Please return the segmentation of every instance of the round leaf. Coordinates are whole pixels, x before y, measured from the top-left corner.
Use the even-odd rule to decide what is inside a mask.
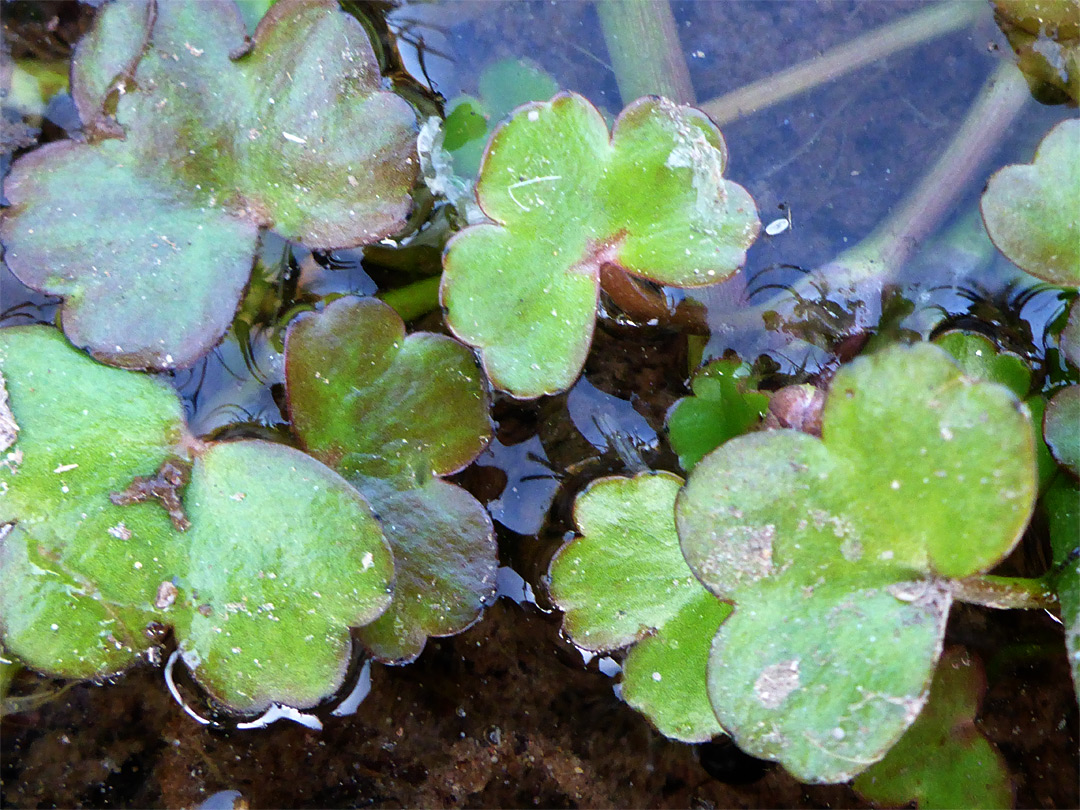
[[[703,459],[695,468],[677,503],[677,524],[686,560],[707,588],[736,604],[733,616],[721,626],[710,658],[709,691],[720,722],[748,753],[779,761],[805,781],[843,781],[881,757],[918,715],[937,658],[952,594],[947,577],[963,577],[989,569],[1010,551],[1026,526],[1035,496],[1034,442],[1027,410],[1002,386],[967,379],[942,349],[924,344],[893,347],[843,366],[834,378],[825,405],[822,439],[786,429],[734,438]]]
[[[623,686],[626,701],[646,714],[664,734],[684,741],[703,742],[722,732],[710,706],[704,680],[709,642],[731,608],[708,594],[694,578],[681,555],[675,530],[673,507],[682,480],[668,473],[643,473],[633,478],[612,477],[596,480],[575,500],[574,513],[581,536],[561,549],[552,562],[549,573],[552,599],[564,612],[563,629],[577,645],[590,650],[607,651],[637,643],[625,662]]]
[[[1080,193],[1080,119],[1069,119],[1058,124],[1043,138],[1031,164],[1005,166],[991,178],[982,197],[981,208],[987,231],[996,246],[1014,263],[1029,273],[1056,285],[1072,287],[1080,286],[1080,212],[1076,203]]]
[[[197,458],[184,500],[192,525],[183,541],[189,545],[190,569],[176,583],[186,603],[175,623],[184,660],[200,683],[218,699],[241,712],[259,712],[276,702],[304,709],[336,691],[343,681],[350,658],[349,627],[367,624],[383,612],[389,602],[394,572],[393,559],[379,525],[363,497],[341,477],[309,456],[283,445],[251,440],[216,444]]]
[[[740,267],[759,227],[755,206],[745,190],[721,176],[727,154],[720,133],[702,112],[651,97],[629,106],[616,122],[612,137],[600,113],[581,96],[564,92],[548,102],[525,104],[491,136],[476,190],[481,209],[497,223],[468,227],[451,241],[445,253],[442,298],[451,330],[465,341],[481,349],[483,363],[495,385],[518,397],[529,398],[566,389],[579,374],[590,344],[602,266],[609,263],[658,282],[692,286],[722,280]]]

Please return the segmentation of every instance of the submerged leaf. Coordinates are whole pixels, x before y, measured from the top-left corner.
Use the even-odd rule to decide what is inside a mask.
[[[403,663],[420,654],[428,636],[450,635],[464,630],[479,618],[484,605],[494,592],[496,553],[492,523],[485,510],[468,492],[437,477],[461,470],[479,454],[491,436],[484,383],[470,351],[451,338],[424,332],[406,336],[404,322],[389,306],[375,299],[341,298],[317,314],[302,315],[290,326],[286,342],[286,379],[292,427],[306,449],[349,479],[373,503],[399,564],[394,600],[385,616],[362,632],[363,641],[381,661]]]
[[[664,284],[698,286],[720,281],[739,268],[760,227],[754,202],[743,187],[722,178],[727,152],[720,133],[702,112],[657,98],[642,98],[624,110],[610,135],[601,114],[581,96],[566,93],[545,102],[524,105],[494,133],[486,152],[476,192],[481,208],[496,223],[471,226],[451,240],[444,257],[442,296],[450,328],[463,340],[480,348],[484,366],[495,385],[518,397],[529,398],[568,389],[581,370],[592,338],[602,266],[609,265]]]
[[[857,777],[853,785],[858,792],[877,803],[900,807],[912,801],[921,809],[1008,808],[1013,807],[1013,790],[1007,766],[1001,753],[977,728],[975,719],[986,690],[985,677],[981,663],[961,648],[954,647],[943,652],[931,686],[928,701],[919,717],[887,755]]]
[[[317,248],[346,247],[369,243],[401,227],[410,205],[409,192],[416,174],[414,112],[402,98],[381,90],[377,64],[363,28],[331,1],[280,0],[263,18],[249,46],[237,7],[223,0],[178,0],[156,4],[146,44],[140,43],[148,12],[138,3],[109,3],[75,58],[72,92],[84,121],[100,134],[92,143],[61,142],[33,152],[14,163],[5,191],[11,203],[0,230],[10,268],[29,287],[66,298],[62,324],[72,341],[110,363],[131,368],[172,368],[189,365],[218,341],[231,320],[251,269],[260,226]],[[110,123],[111,87],[125,83]]]
[[[998,171],[990,180],[982,197],[981,208],[987,231],[996,246],[1011,261],[1027,272],[1056,285],[1070,287],[1080,286],[1080,208],[1075,203],[1080,197],[1080,119],[1069,119],[1058,124],[1043,138],[1031,164],[1009,165]]]
[[[163,381],[99,365],[69,346],[57,330],[37,326],[0,329],[0,370],[6,380],[17,437],[0,469],[0,523],[14,523],[0,546],[0,628],[3,646],[38,671],[81,679],[119,672],[154,643],[151,625],[173,626],[183,655],[197,680],[224,704],[240,712],[257,712],[276,702],[302,707],[313,705],[339,687],[350,658],[349,627],[368,623],[385,609],[393,576],[392,556],[378,524],[362,496],[335,472],[291,447],[252,440],[204,445],[186,434],[179,398]],[[153,473],[191,464],[191,482],[182,494],[177,476],[171,490]],[[174,497],[189,528],[181,532],[162,505]]]
[[[550,565],[551,595],[557,606],[565,612],[563,629],[579,647],[604,652],[635,644],[626,660],[623,675],[623,695],[627,702],[647,715],[664,735],[689,742],[704,742],[721,733],[706,692],[705,677],[710,642],[731,607],[712,596],[695,580],[682,556],[674,526],[674,502],[682,480],[668,473],[643,473],[632,478],[612,477],[595,480],[575,501],[574,512],[580,536],[562,548]]]
[[[925,344],[887,349],[844,366],[834,378],[825,405],[822,440],[790,429],[751,434],[731,440],[699,462],[677,502],[677,521],[684,554],[693,571],[715,595],[735,602],[735,612],[722,626],[712,647],[708,689],[719,721],[746,752],[780,762],[799,779],[814,782],[844,781],[881,757],[919,715],[941,646],[952,594],[950,580],[986,571],[1013,549],[1029,519],[1036,491],[1033,431],[1026,409],[1002,386],[968,380],[941,349]]]

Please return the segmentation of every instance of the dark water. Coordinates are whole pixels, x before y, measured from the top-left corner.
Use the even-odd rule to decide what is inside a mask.
[[[619,434],[652,467],[678,469],[663,440],[663,414],[684,391],[690,368],[685,338],[662,328],[602,320],[584,377],[569,393],[531,404],[496,399],[497,440],[458,480],[487,504],[500,534],[500,599],[481,624],[461,636],[432,643],[418,662],[404,669],[356,666],[356,679],[370,677],[370,694],[352,711],[317,710],[321,732],[284,720],[262,730],[204,727],[180,711],[157,668],[145,666],[107,686],[77,685],[36,709],[3,719],[2,801],[5,806],[231,806],[238,799],[253,806],[863,806],[848,786],[801,786],[784,773],[716,745],[698,750],[664,740],[613,695],[611,657],[588,662],[558,634],[558,616],[546,611],[541,579],[550,555],[570,528],[566,512],[575,490],[594,477],[628,468],[612,434]],[[720,329],[734,299],[763,279],[782,288],[860,241],[897,207],[944,148],[1006,49],[987,12],[972,26],[899,53],[723,127],[730,153],[727,175],[751,190],[765,223],[790,216],[791,228],[756,242],[741,277],[701,299],[710,305],[708,355],[736,347],[749,360],[763,353],[783,372],[811,371],[830,358],[820,348],[760,329],[735,335]],[[475,90],[480,71],[494,59],[529,57],[562,87],[580,92],[610,114],[623,106],[594,8],[583,2],[406,3],[388,18],[413,77],[447,98]],[[987,661],[989,689],[979,726],[1006,754],[1020,806],[1065,807],[1077,804],[1077,714],[1058,628],[1046,614],[1001,614],[967,607],[953,616],[948,634]],[[1054,294],[1035,295],[1019,312],[1015,294],[1033,283],[987,246],[972,216],[989,173],[1007,162],[1029,161],[1037,142],[1065,112],[1028,102],[957,198],[954,208],[897,280],[918,307],[906,326],[926,333],[950,318],[960,320],[976,297],[1040,349],[1043,326],[1062,306]],[[704,103],[924,7],[920,2],[738,2],[672,2],[695,94]],[[227,429],[238,423],[281,423],[276,388],[281,382],[280,358],[270,337],[256,334],[247,355],[234,335],[194,369],[174,375],[196,432]],[[355,251],[319,257],[269,237],[262,247],[268,287],[282,290],[281,269],[313,295],[345,291],[372,295],[384,279]],[[26,291],[3,268],[0,285],[6,324],[54,318],[55,301]],[[24,672],[11,691],[17,696],[58,688],[54,682]],[[87,12],[40,4],[66,20],[59,33],[74,39]],[[45,139],[64,136],[64,101],[52,100],[53,122],[40,123]],[[200,698],[179,672],[180,690],[197,707]],[[440,314],[432,313],[415,326],[440,331]],[[19,42],[8,14],[4,32],[19,56]]]

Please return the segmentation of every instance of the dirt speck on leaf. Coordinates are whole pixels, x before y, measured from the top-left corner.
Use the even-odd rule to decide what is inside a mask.
[[[760,703],[768,709],[776,709],[782,704],[789,694],[799,687],[799,663],[798,658],[786,661],[782,661],[765,668],[754,684],[754,693]]]

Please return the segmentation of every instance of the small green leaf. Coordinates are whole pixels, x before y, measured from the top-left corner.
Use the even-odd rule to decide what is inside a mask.
[[[1027,396],[1031,387],[1031,371],[1019,355],[999,350],[991,340],[979,333],[954,330],[935,337],[932,342],[950,353],[965,375],[974,379],[997,383],[1006,386],[1020,399]]]
[[[769,395],[753,389],[754,382],[749,366],[736,360],[721,359],[712,362],[695,372],[691,385],[694,396],[681,398],[671,409],[667,417],[667,427],[672,447],[679,456],[679,462],[683,469],[689,472],[703,456],[733,437],[745,433],[760,420],[768,409]]]
[[[673,507],[682,480],[668,473],[644,473],[632,478],[612,477],[595,480],[574,502],[575,519],[581,536],[564,547],[552,561],[549,574],[552,598],[564,613],[563,629],[577,645],[590,650],[609,651],[636,643],[627,660],[622,684],[627,702],[647,715],[664,735],[690,742],[703,742],[722,732],[712,711],[705,688],[705,669],[712,636],[731,608],[703,590],[683,560],[675,531]]]
[[[389,603],[394,562],[379,525],[362,495],[328,467],[290,447],[253,440],[204,444],[186,434],[179,397],[163,381],[99,365],[70,346],[52,327],[35,326],[0,329],[0,365],[10,398],[10,413],[3,407],[4,389],[0,388],[0,446],[8,452],[0,468],[0,524],[10,524],[0,548],[0,629],[3,646],[32,667],[61,677],[82,678],[112,674],[128,666],[153,643],[150,624],[173,625],[182,654],[198,680],[219,700],[237,712],[258,712],[276,702],[301,707],[313,705],[339,687],[350,658],[349,628],[374,620]],[[178,469],[190,459],[191,480],[184,493],[180,479],[163,472]],[[154,487],[137,486],[157,470],[162,473]],[[183,532],[170,518],[189,526]]]
[[[1080,119],[1068,119],[1055,126],[1040,143],[1032,163],[1006,166],[992,176],[982,197],[981,208],[988,233],[996,246],[1014,263],[1029,273],[1056,285],[1070,287],[1080,286],[1080,214],[1076,202],[1080,195]]]
[[[1043,496],[1042,506],[1048,520],[1054,563],[1058,570],[1055,579],[1055,587],[1059,598],[1062,622],[1065,630],[1065,641],[1075,689],[1080,697],[1080,486],[1063,473],[1056,478]]]
[[[750,434],[730,440],[698,463],[677,502],[677,524],[686,561],[709,590],[736,606],[713,643],[708,688],[720,723],[749,754],[778,760],[799,779],[815,782],[844,781],[884,755],[920,712],[939,652],[952,595],[949,580],[985,571],[1005,556],[1018,541],[1030,516],[1036,488],[1033,431],[1027,411],[1004,386],[968,380],[942,349],[923,344],[887,349],[844,366],[834,377],[825,406],[822,439],[787,429]]]
[[[931,687],[928,703],[914,723],[884,758],[859,775],[853,783],[857,791],[878,804],[901,806],[914,801],[920,809],[961,810],[965,808],[1012,808],[1013,792],[1008,769],[1002,755],[979,730],[974,721],[986,689],[982,664],[961,648],[953,647],[943,653]]]
[[[406,334],[403,321],[389,306],[375,299],[341,298],[317,314],[303,315],[291,324],[286,339],[286,382],[293,429],[308,451],[346,476],[374,504],[398,563],[398,579],[393,602],[384,617],[363,631],[363,642],[383,662],[404,663],[420,654],[427,637],[458,633],[477,620],[494,589],[496,554],[492,523],[483,507],[463,489],[437,479],[467,466],[481,451],[492,434],[485,388],[471,352],[453,339],[428,333]]]
[[[1048,401],[1043,419],[1043,430],[1046,442],[1055,459],[1075,476],[1080,476],[1080,385],[1071,385],[1060,390]]]
[[[0,229],[9,267],[29,287],[66,298],[62,322],[71,340],[107,362],[130,368],[158,369],[188,366],[217,342],[228,327],[250,273],[259,227],[271,228],[284,237],[322,248],[360,246],[402,227],[416,173],[414,112],[402,98],[381,90],[378,68],[365,31],[332,1],[280,0],[266,14],[249,44],[236,6],[223,0],[158,3],[146,44],[146,11],[139,3],[112,3],[102,11],[90,36],[75,57],[72,92],[83,118],[98,134],[90,143],[60,142],[28,154],[14,164],[5,189],[11,203]],[[112,88],[120,81],[126,85],[116,104],[114,126],[108,117]],[[123,140],[103,137],[123,132]]]
[[[444,258],[442,297],[450,327],[461,339],[480,348],[483,364],[494,384],[518,397],[530,398],[567,389],[579,374],[591,342],[602,266],[608,264],[661,283],[692,287],[720,281],[738,269],[760,226],[753,201],[743,187],[722,178],[727,152],[719,132],[702,112],[657,98],[640,99],[622,112],[610,137],[601,114],[581,96],[566,93],[545,102],[524,105],[495,132],[488,146],[476,191],[481,208],[495,223],[470,226],[451,240]]]

